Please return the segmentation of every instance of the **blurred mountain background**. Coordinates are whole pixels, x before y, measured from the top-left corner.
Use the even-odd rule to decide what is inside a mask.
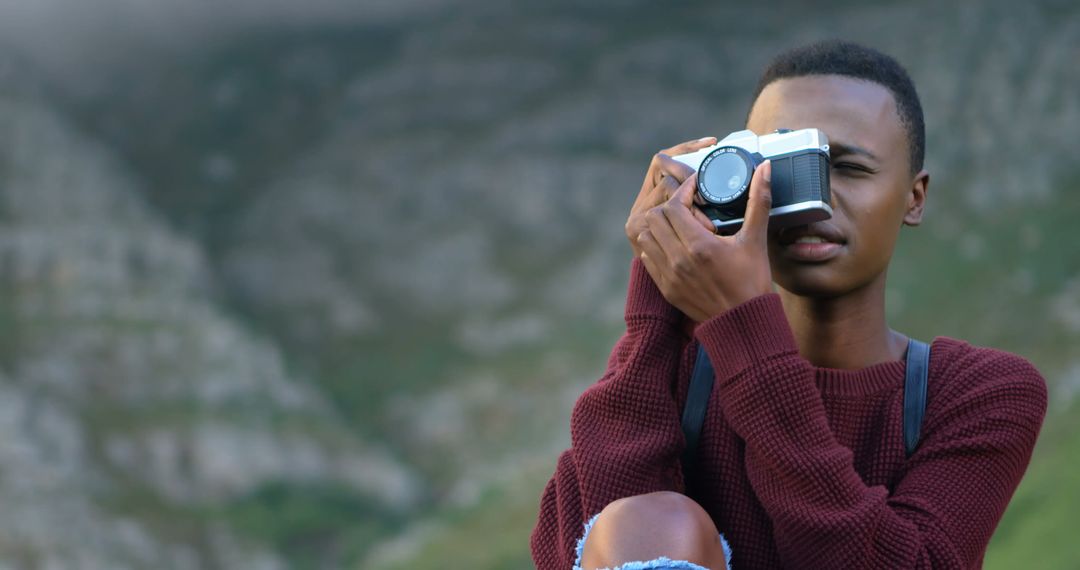
[[[891,268],[887,310],[892,326],[924,340],[942,334],[1019,353],[1036,363],[1051,386],[1051,411],[1030,469],[990,547],[987,568],[1078,568],[1080,551],[1072,537],[1080,505],[1080,248],[1072,234],[1080,215],[1080,65],[1080,5],[1070,1],[779,2],[737,5],[712,2],[481,2],[477,0],[230,0],[211,3],[174,0],[0,0],[0,568],[525,568],[539,494],[568,438],[569,413],[576,396],[599,375],[620,328],[629,258],[622,227],[651,154],[676,142],[741,129],[757,74],[780,49],[827,37],[854,39],[891,53],[909,68],[920,91],[928,125],[929,204],[925,224],[905,231]]]

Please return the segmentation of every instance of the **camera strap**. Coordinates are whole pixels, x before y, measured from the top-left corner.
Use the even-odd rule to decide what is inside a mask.
[[[704,349],[699,343],[696,348],[696,358],[688,390],[687,400],[683,412],[681,424],[686,443],[682,458],[684,476],[695,472],[697,452],[701,431],[715,379],[714,369]],[[909,337],[906,362],[903,413],[903,434],[907,456],[910,457],[918,445],[926,405],[930,350],[930,345]]]

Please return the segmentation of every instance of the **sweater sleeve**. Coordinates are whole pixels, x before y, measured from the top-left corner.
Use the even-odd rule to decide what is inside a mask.
[[[611,502],[624,497],[663,490],[682,490],[682,477],[679,459],[684,443],[675,391],[676,379],[682,354],[690,339],[683,325],[685,317],[665,300],[640,261],[635,259],[632,264],[626,307],[626,331],[614,347],[604,375],[578,398],[571,415],[571,448],[561,455],[554,474],[542,495],[538,519],[531,538],[533,560],[541,570],[572,567],[576,545],[583,532],[585,522]]]
[[[905,474],[891,495],[885,486],[866,486],[855,470],[852,451],[838,443],[830,429],[811,363],[800,356],[777,293],[756,297],[700,325],[695,332],[716,367],[719,400],[730,425],[745,442],[745,470],[757,497],[773,522],[776,547],[785,568],[906,568],[965,569],[979,566],[985,548],[1027,466],[1047,409],[1046,382],[1025,359],[1004,353],[956,371],[948,383],[972,388],[958,392],[926,421],[921,445],[909,460]]]

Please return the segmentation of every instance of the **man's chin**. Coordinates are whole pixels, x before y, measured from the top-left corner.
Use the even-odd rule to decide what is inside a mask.
[[[786,267],[782,269],[773,267],[773,279],[777,286],[791,294],[804,297],[821,298],[836,298],[850,292],[851,288],[840,279],[833,268],[818,265],[814,266]]]

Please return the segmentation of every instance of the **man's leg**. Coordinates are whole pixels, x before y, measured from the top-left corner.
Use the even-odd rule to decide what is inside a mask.
[[[697,503],[685,496],[674,492],[658,492],[616,500],[602,510],[589,533],[582,552],[581,567],[586,570],[601,568],[613,568],[630,561],[648,561],[663,556],[673,560],[685,560],[710,569],[721,570],[727,568],[725,553],[717,529],[709,516]]]

